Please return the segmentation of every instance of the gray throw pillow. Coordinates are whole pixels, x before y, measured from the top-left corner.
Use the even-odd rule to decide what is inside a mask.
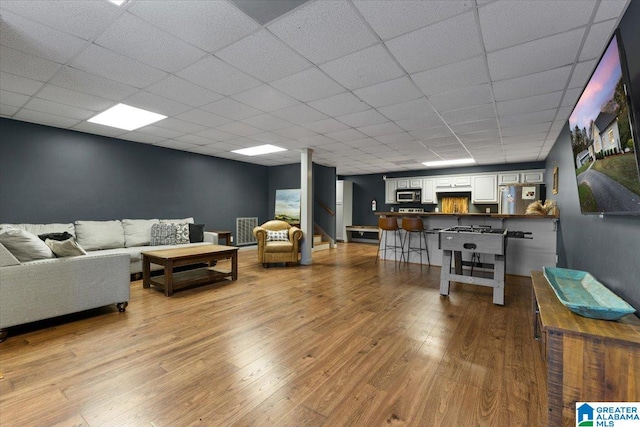
[[[164,224],[154,224],[151,228],[151,242],[150,242],[152,246],[167,245],[176,245],[176,240],[177,230],[175,224]]]
[[[45,243],[53,252],[57,257],[68,257],[86,255],[86,251],[72,238],[63,241],[59,241],[52,239],[46,239]]]

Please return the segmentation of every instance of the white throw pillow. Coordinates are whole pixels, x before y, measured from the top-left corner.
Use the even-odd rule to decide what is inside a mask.
[[[160,223],[166,224],[167,223],[189,223],[193,224],[194,222],[194,218],[192,217],[187,217],[189,218],[179,219],[162,219],[161,218]]]
[[[267,241],[284,241],[288,242],[289,240],[289,234],[288,230],[283,230],[275,231],[267,230]]]
[[[186,244],[190,243],[189,234],[189,223],[176,223],[172,224],[175,225],[176,229],[176,244]]]
[[[58,241],[50,239],[46,239],[45,243],[53,252],[57,257],[68,257],[86,255],[86,251],[72,238],[62,241]]]
[[[55,258],[54,254],[51,250],[38,236],[21,229],[15,228],[3,228],[0,232],[0,242],[21,262],[26,262],[40,259]]]
[[[124,232],[125,244],[126,247],[146,246],[150,244],[151,238],[151,227],[155,224],[159,223],[159,219],[152,219],[148,220],[142,219],[123,219],[122,224]]]
[[[118,220],[112,221],[75,221],[76,240],[84,249],[90,251],[95,250],[117,248],[121,248],[125,247],[124,233],[122,223]]]

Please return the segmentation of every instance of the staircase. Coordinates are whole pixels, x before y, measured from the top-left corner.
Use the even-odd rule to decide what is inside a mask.
[[[326,250],[330,249],[331,245],[326,236],[320,228],[316,225],[314,228],[313,245],[312,252]]]

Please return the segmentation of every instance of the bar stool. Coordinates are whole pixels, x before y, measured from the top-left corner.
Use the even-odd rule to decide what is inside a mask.
[[[402,228],[405,232],[404,240],[402,243],[402,254],[401,261],[404,256],[405,252],[404,250],[405,242],[407,242],[407,254],[405,262],[409,262],[410,255],[413,251],[419,253],[420,257],[420,265],[422,270],[422,253],[425,249],[429,266],[430,262],[428,246],[426,235],[427,234],[421,218],[417,217],[406,217],[402,219]],[[419,247],[411,247],[411,235],[417,233],[418,233]],[[424,240],[425,248],[422,247],[422,243]]]
[[[397,250],[398,248],[402,252],[402,240],[399,229],[397,219],[394,217],[380,217],[378,220],[378,226],[382,231],[382,235],[380,236],[378,250],[376,255],[376,259],[375,263],[377,264],[382,243],[384,236],[385,247],[383,250],[383,257],[387,250],[393,250],[395,257],[395,262],[398,263]],[[388,233],[393,231],[394,237],[394,245],[390,245],[387,243],[388,239]],[[401,244],[401,245],[397,245],[399,239]]]

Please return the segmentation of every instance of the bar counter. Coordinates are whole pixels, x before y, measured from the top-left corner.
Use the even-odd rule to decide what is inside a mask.
[[[410,213],[393,211],[395,212],[374,212],[375,215],[383,217],[392,216],[401,217],[408,216],[431,217],[429,216],[452,217],[483,217],[505,219],[525,218],[528,219],[558,219],[559,215],[535,215],[531,214],[523,215],[516,215],[492,213],[453,213],[431,212],[412,212]]]

